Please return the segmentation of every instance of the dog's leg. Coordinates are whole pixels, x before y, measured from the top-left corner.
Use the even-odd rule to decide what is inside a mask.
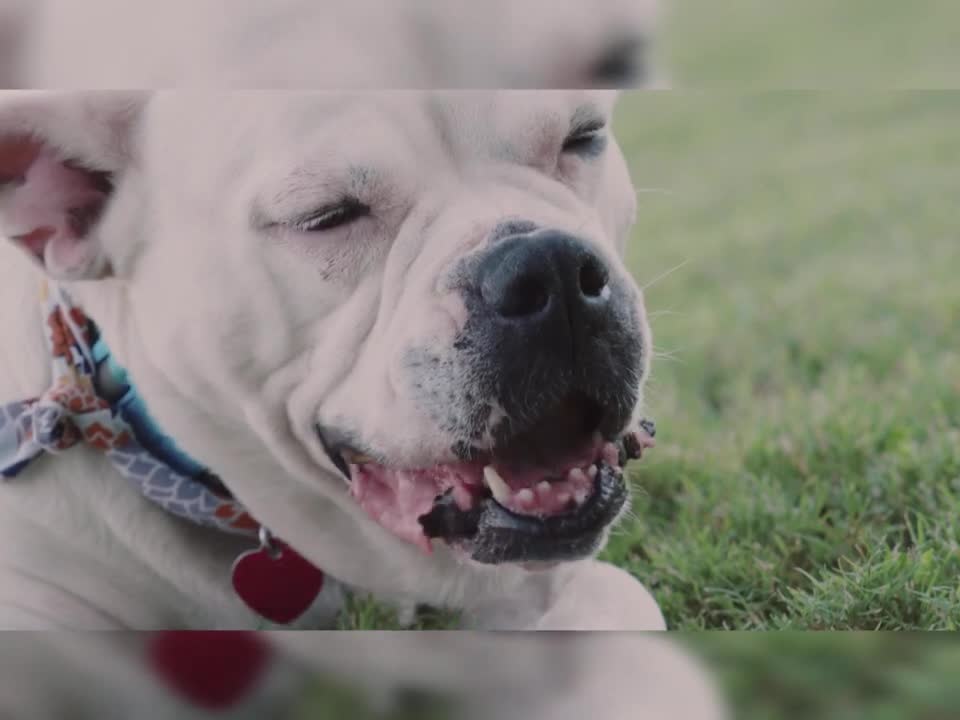
[[[655,631],[666,630],[665,620],[656,601],[644,585],[626,571],[608,563],[594,560],[579,563],[565,583],[559,585],[549,608],[532,629],[545,630],[566,630]]]
[[[483,605],[475,605],[464,614],[465,625],[474,629],[493,630],[623,631],[660,631],[666,629],[666,624],[657,602],[643,585],[626,571],[608,563],[595,560],[587,560],[562,565],[554,570],[530,573],[526,582],[516,584],[509,589],[485,594]]]

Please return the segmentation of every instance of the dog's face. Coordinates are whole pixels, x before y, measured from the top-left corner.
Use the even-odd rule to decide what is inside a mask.
[[[651,350],[641,293],[621,260],[636,201],[622,155],[609,129],[616,96],[601,92],[340,93],[160,94],[151,98],[13,98],[0,108],[0,177],[8,180],[0,204],[1,229],[59,278],[99,280],[70,286],[89,308],[164,426],[193,454],[216,467],[218,452],[272,460],[276,477],[257,479],[257,492],[223,479],[256,513],[267,483],[306,482],[315,492],[362,509],[371,521],[428,552],[434,542],[448,543],[480,563],[539,563],[583,557],[596,551],[627,501],[622,444],[637,428]],[[223,440],[220,449],[176,432],[187,419],[201,417]],[[310,459],[289,474],[294,454]]]

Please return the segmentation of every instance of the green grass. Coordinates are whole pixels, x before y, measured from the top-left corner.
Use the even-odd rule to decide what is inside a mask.
[[[457,614],[453,612],[435,608],[426,608],[419,609],[412,624],[404,624],[394,610],[378,602],[371,596],[354,595],[347,598],[345,608],[341,611],[336,630],[351,630],[355,629],[388,631],[405,630],[415,631],[426,630],[459,629],[460,623]]]
[[[674,93],[626,97],[616,126],[642,194],[639,220],[630,254],[630,266],[641,284],[683,264],[647,290],[659,351],[648,403],[660,429],[660,447],[631,472],[637,488],[633,519],[619,530],[605,555],[649,584],[673,628],[803,629],[954,629],[960,627],[960,235],[955,211],[960,179],[960,139],[960,93],[779,93],[747,95]]]

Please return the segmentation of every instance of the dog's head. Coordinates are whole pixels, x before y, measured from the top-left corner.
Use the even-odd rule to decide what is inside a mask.
[[[23,87],[87,89],[161,87],[335,89],[360,88],[591,88],[648,86],[656,82],[652,45],[658,23],[658,0],[487,0],[405,0],[396,3],[377,0],[166,0],[154,3],[131,3],[125,0],[16,0],[29,10],[17,25],[16,35],[26,36]]]
[[[0,231],[68,287],[90,312],[167,432],[223,476],[227,484],[261,519],[297,485],[424,549],[445,541],[481,563],[548,562],[595,553],[628,499],[622,474],[623,446],[637,432],[651,348],[642,295],[621,259],[635,212],[635,195],[610,126],[616,95],[603,92],[512,92],[442,93],[9,94],[0,105]]]

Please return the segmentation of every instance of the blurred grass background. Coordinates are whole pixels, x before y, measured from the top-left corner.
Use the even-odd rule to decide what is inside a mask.
[[[671,83],[679,88],[748,89],[825,88],[923,89],[960,87],[960,4],[953,0],[812,0],[781,2],[762,0],[661,0],[667,12],[659,52]]]
[[[685,643],[708,661],[728,695],[734,720],[955,720],[960,717],[960,684],[956,681],[960,658],[960,642],[955,635],[944,633],[701,633],[682,637]]]

